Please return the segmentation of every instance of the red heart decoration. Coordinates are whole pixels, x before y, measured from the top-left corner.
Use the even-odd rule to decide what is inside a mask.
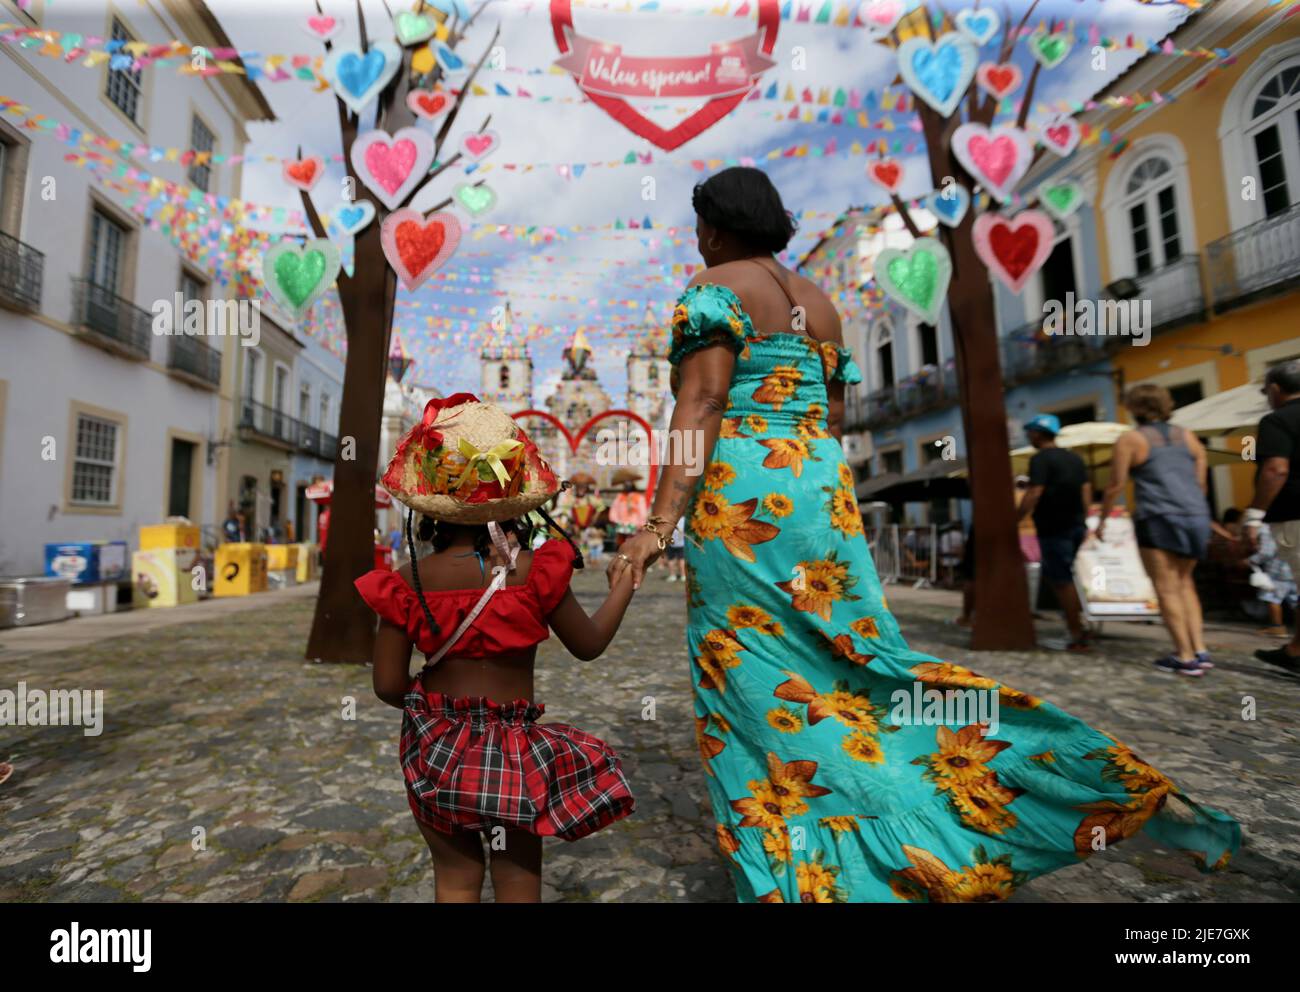
[[[583,90],[585,96],[626,128],[665,151],[671,151],[691,140],[726,116],[751,93],[753,85],[752,80],[749,88],[736,94],[711,99],[692,114],[670,129],[663,128],[634,109],[625,99]],[[763,35],[761,52],[769,57],[773,52],[780,24],[779,0],[757,0],[758,26]],[[550,9],[553,32],[557,46],[562,55],[569,55],[570,47],[565,32],[573,32],[571,0],[551,0]]]
[[[454,253],[459,244],[461,233],[460,222],[454,214],[440,211],[425,216],[413,209],[404,208],[391,212],[381,225],[381,245],[385,255],[408,291],[414,291],[441,265]]]
[[[991,227],[989,237],[991,247],[995,256],[1014,279],[1018,279],[1031,266],[1039,246],[1039,234],[1035,228],[1028,226],[1013,228],[1008,223],[998,222]]]
[[[311,183],[316,174],[316,164],[313,160],[296,161],[289,165],[287,169],[290,176],[302,183]]]
[[[430,95],[421,93],[416,98],[416,100],[424,111],[431,115],[437,114],[447,103],[447,99],[445,94],[437,93]]]
[[[1068,145],[1072,135],[1071,129],[1067,126],[1063,125],[1048,127],[1046,130],[1046,135],[1051,141],[1059,146],[1064,146]]]
[[[895,159],[883,159],[870,162],[867,168],[869,176],[885,189],[892,193],[897,192],[903,173],[901,165]]]

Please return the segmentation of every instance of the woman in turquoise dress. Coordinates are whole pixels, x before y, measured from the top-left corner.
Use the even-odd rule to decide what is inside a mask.
[[[870,554],[839,438],[844,386],[860,381],[833,307],[817,287],[774,261],[795,230],[766,174],[756,169],[726,169],[695,188],[699,248],[707,266],[681,295],[673,316],[671,352],[676,400],[671,431],[700,430],[707,458],[690,465],[682,448],[666,459],[648,528],[622,546],[609,571],[633,568],[638,582],[683,512],[687,521],[688,627],[696,729],[721,849],[732,870],[740,902],[1001,901],[1032,877],[1069,865],[1139,831],[1191,855],[1204,870],[1222,867],[1240,844],[1240,827],[1231,817],[1190,801],[1170,780],[1118,741],[1044,701],[908,647],[888,607]]]

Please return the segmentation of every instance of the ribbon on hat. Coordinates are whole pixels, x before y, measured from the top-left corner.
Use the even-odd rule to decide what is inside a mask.
[[[458,444],[459,452],[467,458],[467,463],[457,483],[458,489],[466,485],[482,466],[487,465],[503,488],[509,485],[510,475],[505,466],[504,461],[517,455],[523,448],[523,442],[514,439],[501,442],[486,451],[478,449],[467,439],[461,438]]]

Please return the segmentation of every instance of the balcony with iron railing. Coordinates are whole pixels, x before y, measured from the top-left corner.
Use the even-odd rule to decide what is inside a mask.
[[[1006,386],[1012,386],[1066,371],[1104,358],[1107,339],[1099,336],[1056,334],[1043,334],[1041,320],[1016,329],[1000,341],[1003,381]]]
[[[844,428],[846,432],[877,430],[922,414],[946,408],[958,403],[959,393],[955,372],[950,362],[943,367],[927,366],[915,375],[893,385],[864,395],[851,406],[846,402]]]
[[[303,425],[296,419],[280,411],[246,397],[241,400],[239,427],[241,434],[249,438],[267,442],[277,447],[298,448],[301,444],[301,429]]]
[[[338,449],[338,440],[336,436],[327,433],[301,421],[299,427],[300,431],[299,448],[305,453],[313,455],[324,461],[332,462],[336,457]]]
[[[1216,312],[1223,312],[1265,296],[1284,291],[1300,282],[1300,203],[1279,214],[1249,225],[1207,245],[1205,249],[1209,282]]]
[[[86,278],[73,277],[73,322],[86,339],[123,357],[146,362],[150,357],[152,315],[124,298]]]
[[[1203,289],[1199,254],[1192,253],[1179,256],[1162,267],[1132,278],[1140,286],[1138,294],[1130,300],[1108,300],[1098,301],[1099,308],[1116,314],[1115,304],[1122,308],[1133,303],[1144,309],[1149,302],[1149,314],[1134,314],[1129,306],[1128,324],[1132,329],[1134,316],[1145,322],[1149,315],[1149,330],[1153,333],[1165,331],[1186,323],[1204,319],[1206,312],[1206,299]],[[1116,336],[1116,328],[1108,328],[1110,336]]]
[[[216,389],[220,386],[221,364],[221,353],[192,336],[177,335],[170,338],[168,367],[175,375],[203,388]]]
[[[17,311],[30,312],[39,310],[43,281],[44,253],[7,234],[0,233],[0,305]]]

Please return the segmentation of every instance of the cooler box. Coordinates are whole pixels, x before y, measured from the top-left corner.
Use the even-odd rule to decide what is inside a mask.
[[[68,615],[66,600],[71,584],[68,579],[53,577],[15,577],[0,579],[0,629],[21,626],[27,626],[66,619]]]
[[[268,571],[267,576],[269,588],[276,589],[297,586],[298,545],[294,544],[290,545],[276,544],[267,546],[268,560]]]
[[[167,523],[163,524],[143,526],[139,531],[139,550],[168,549],[186,549],[196,551],[200,548],[200,529],[197,525]]]
[[[197,550],[174,548],[155,548],[135,552],[132,557],[132,600],[135,607],[167,607],[196,602],[199,595],[194,587],[192,570],[197,563]]]
[[[128,574],[128,549],[126,541],[92,541],[84,542],[49,543],[45,544],[45,574],[50,577],[65,578],[76,585],[115,582],[126,578]]]
[[[68,590],[66,597],[66,605],[69,612],[81,615],[98,615],[116,612],[118,597],[118,584],[111,582],[91,585],[79,585]]]
[[[303,542],[296,545],[298,550],[296,577],[299,584],[314,580],[318,577],[318,546],[310,542]]]
[[[267,545],[260,543],[239,542],[222,544],[217,548],[215,569],[216,573],[213,594],[218,597],[243,596],[267,590]]]

